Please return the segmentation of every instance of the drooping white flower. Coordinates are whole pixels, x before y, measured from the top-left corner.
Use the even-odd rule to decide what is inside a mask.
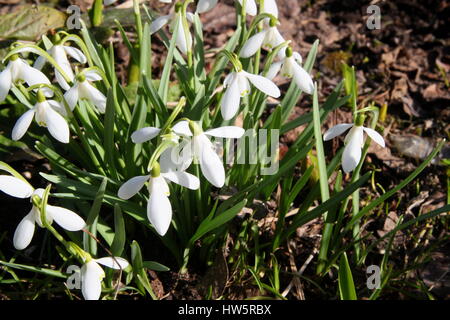
[[[292,52],[292,50],[288,47],[284,56],[281,61],[274,62],[270,68],[266,76],[267,78],[272,79],[277,75],[281,69],[281,75],[288,78],[292,78],[300,89],[304,92],[309,94],[313,94],[314,88],[314,84],[310,75],[300,65],[302,61],[301,55],[296,52]]]
[[[167,181],[171,181],[189,189],[194,190],[198,189],[200,185],[198,177],[183,171],[178,171],[170,166],[165,165],[160,167],[157,162],[152,169],[151,174],[143,176],[137,176],[130,179],[119,188],[118,195],[121,198],[126,200],[129,199],[141,190],[145,183],[148,182],[148,186],[149,196],[147,206],[147,215],[150,222],[155,228],[159,235],[164,236],[169,228],[172,218],[172,207],[168,197],[170,194],[170,190]]]
[[[326,132],[323,137],[324,141],[330,140],[339,135],[350,129],[345,138],[345,146],[344,151],[342,157],[342,166],[343,170],[347,173],[353,171],[357,167],[359,163],[361,158],[362,148],[364,144],[364,140],[363,133],[366,132],[371,139],[381,146],[385,148],[385,143],[383,137],[377,132],[371,128],[367,128],[362,126],[362,121],[356,120],[361,124],[359,125],[343,123],[345,124],[339,124],[333,127]]]
[[[199,0],[197,6],[196,12],[199,13],[203,13],[212,9],[217,5],[218,0]]]
[[[129,264],[127,260],[119,257],[104,257],[97,259],[92,259],[88,261],[83,265],[81,269],[82,291],[83,296],[85,300],[99,300],[101,293],[101,284],[105,274],[102,268],[99,264],[101,264],[110,268],[118,270],[127,268]]]
[[[285,41],[276,26],[276,22],[274,20],[270,20],[269,26],[265,26],[265,28],[248,39],[242,48],[240,52],[240,56],[244,58],[248,58],[254,55],[258,50],[258,49],[263,48],[269,51],[281,44]]]
[[[246,13],[252,16],[258,15],[257,14],[257,6],[255,0],[247,0],[246,3],[246,7],[245,9]],[[242,7],[243,4],[243,0],[238,0],[238,1]]]
[[[30,86],[41,84],[45,84],[50,85],[50,80],[40,71],[35,68],[31,67],[28,63],[23,60],[16,55],[12,55],[9,59],[9,61],[6,67],[0,74],[0,102],[4,101],[13,84],[14,84],[21,80],[26,82]],[[43,91],[45,95],[49,97],[53,95],[52,91],[45,88],[44,87]]]
[[[176,45],[183,54],[187,54],[187,52],[192,50],[192,37],[188,26],[186,26],[183,22],[181,5],[176,5],[175,12],[173,12],[168,15],[161,16],[156,19],[152,22],[150,26],[150,30],[151,34],[153,34],[162,28],[167,24],[169,24],[169,29],[173,37],[176,37]],[[189,12],[186,12],[186,19],[191,23],[194,21],[193,14]],[[177,24],[178,26],[176,34],[173,33]]]
[[[89,82],[94,81],[98,81],[103,79],[95,70],[89,70],[85,72],[78,75],[75,78],[73,85],[64,95],[66,101],[71,110],[73,110],[79,100],[84,99],[88,100],[95,105],[100,113],[104,113],[106,109],[106,97],[97,89]]]
[[[28,214],[23,218],[17,227],[14,234],[13,241],[14,247],[18,250],[25,249],[30,243],[34,234],[35,226],[36,222],[41,227],[43,227],[39,208],[38,208],[33,204],[32,208]],[[72,211],[64,208],[47,204],[46,207],[46,218],[48,223],[50,224],[54,221],[65,230],[72,231],[78,231],[84,228],[86,224],[82,218]],[[19,198],[32,198],[33,196],[37,196],[42,199],[45,189],[38,189],[34,190],[32,186],[23,180],[16,177],[5,175],[0,175],[0,190],[11,196]]]
[[[183,160],[183,167],[188,167],[193,160],[195,160],[200,164],[200,168],[203,175],[210,183],[216,187],[221,188],[225,182],[225,171],[222,161],[216,152],[214,146],[208,137],[209,136],[224,138],[241,138],[245,132],[243,128],[232,126],[226,126],[208,130],[204,132],[195,122],[180,121],[185,123],[185,126],[190,127],[190,132],[183,134],[188,137],[191,137],[191,141],[182,149]]]
[[[55,44],[47,51],[54,59],[68,77],[73,81],[74,75],[71,65],[66,55],[68,55],[83,64],[87,62],[85,55],[78,49],[74,47],[69,46],[65,46],[61,44]],[[64,90],[68,90],[70,87],[66,80],[56,68],[54,70],[56,79],[58,83]],[[34,67],[40,71],[46,62],[46,58],[43,56],[39,56],[35,62]]]
[[[226,90],[221,101],[221,113],[224,120],[228,120],[234,117],[238,113],[241,98],[249,94],[250,92],[250,82],[259,90],[268,95],[277,98],[281,95],[279,88],[270,80],[265,77],[259,75],[255,75],[242,70],[242,71],[230,73],[224,80],[224,86]]]
[[[38,101],[34,106],[34,107],[24,113],[17,121],[12,131],[12,139],[16,141],[21,139],[28,129],[34,117],[39,126],[47,127],[51,135],[57,140],[63,143],[69,143],[70,132],[69,127],[65,119],[61,114],[66,114],[63,106],[59,102],[52,100],[46,100],[41,90],[39,90],[37,96]]]

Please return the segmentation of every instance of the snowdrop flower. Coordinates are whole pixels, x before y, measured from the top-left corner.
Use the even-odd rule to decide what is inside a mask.
[[[364,122],[364,116],[358,116],[356,120],[356,124],[339,124],[328,130],[323,137],[324,141],[332,139],[350,129],[345,138],[345,146],[342,158],[342,164],[343,170],[347,173],[352,171],[356,168],[360,161],[361,155],[361,150],[364,144],[363,132],[366,132],[370,138],[383,147],[385,147],[385,143],[383,137],[379,133],[372,129],[361,126]]]
[[[197,7],[196,12],[199,13],[203,13],[212,9],[217,5],[218,0],[199,0],[197,4]]]
[[[198,161],[203,176],[213,185],[219,188],[223,186],[225,181],[225,171],[222,161],[214,149],[214,147],[208,136],[223,138],[240,138],[246,132],[243,128],[232,126],[226,126],[208,130],[204,132],[199,125],[192,121],[181,121],[185,127],[189,127],[190,131],[183,134],[192,138],[189,144],[188,144],[183,148],[182,152],[184,156],[184,167],[188,167],[193,160]]]
[[[74,47],[69,46],[65,46],[61,44],[55,44],[47,51],[54,59],[68,77],[73,81],[74,75],[69,61],[66,55],[70,56],[79,62],[83,64],[87,62],[85,55],[78,49]],[[58,70],[55,68],[54,70],[56,79],[58,83],[64,90],[69,90],[70,86]],[[34,67],[41,71],[46,62],[45,56],[39,56],[35,62]]]
[[[104,0],[103,3],[105,6],[108,6],[115,3],[116,2],[118,1],[116,0]]]
[[[161,16],[156,19],[151,23],[150,30],[151,34],[153,34],[159,30],[167,24],[169,24],[169,30],[173,33],[177,24],[178,24],[177,33],[173,35],[176,39],[176,44],[178,48],[181,52],[185,54],[192,49],[192,38],[189,30],[189,26],[185,25],[182,13],[182,3],[177,3],[175,7],[175,12],[168,15]],[[186,12],[186,17],[189,22],[193,23],[193,14],[189,12]]]
[[[292,50],[289,46],[285,51],[286,53],[284,57],[281,61],[273,63],[268,72],[267,77],[272,80],[281,69],[282,76],[289,78],[293,78],[298,87],[304,92],[309,94],[313,94],[314,88],[314,84],[311,77],[300,65],[302,61],[301,55],[296,52],[292,52]]]
[[[18,250],[25,249],[30,243],[34,234],[35,226],[36,222],[40,227],[44,227],[41,219],[40,210],[33,204],[32,208],[28,214],[23,218],[17,227],[14,234],[13,241],[14,247]],[[32,198],[36,196],[42,199],[45,189],[35,189],[24,180],[18,178],[13,176],[5,175],[0,175],[0,190],[11,196],[18,198]],[[46,215],[47,223],[51,224],[53,220],[64,229],[70,231],[78,231],[84,228],[86,225],[83,219],[75,213],[67,209],[60,207],[46,204]]]
[[[226,90],[221,101],[221,113],[224,120],[230,120],[236,115],[239,109],[240,99],[250,93],[250,82],[259,90],[268,95],[277,98],[281,95],[279,88],[270,80],[262,76],[249,73],[243,70],[231,73],[224,79],[224,86]]]
[[[64,94],[64,97],[71,110],[73,110],[80,99],[85,99],[93,103],[97,108],[100,113],[104,113],[106,109],[106,97],[97,89],[89,82],[94,81],[98,81],[103,79],[95,70],[88,70],[77,75],[74,82],[73,86]]]
[[[46,100],[43,93],[40,89],[37,94],[37,102],[34,107],[24,113],[17,121],[12,131],[12,139],[16,141],[21,139],[28,129],[34,117],[39,126],[47,127],[51,135],[57,140],[63,143],[68,143],[70,134],[69,127],[65,119],[60,113],[66,114],[63,106],[55,100]]]
[[[102,268],[99,264],[101,264],[110,268],[118,270],[127,268],[129,264],[127,260],[119,257],[105,257],[97,259],[90,259],[83,265],[81,269],[82,291],[83,297],[87,300],[99,300],[101,293],[101,284],[105,274]]]
[[[133,196],[148,182],[149,199],[147,205],[147,215],[150,222],[155,228],[159,235],[164,236],[170,225],[172,217],[172,208],[168,197],[170,193],[169,187],[166,180],[171,181],[189,189],[194,190],[198,189],[200,185],[198,178],[186,172],[172,170],[167,167],[162,167],[157,163],[155,163],[149,175],[132,177],[119,188],[118,195],[121,198],[127,200]]]
[[[6,67],[0,74],[0,102],[4,101],[13,84],[21,80],[25,81],[29,86],[40,84],[45,84],[50,85],[50,81],[42,72],[30,66],[22,59],[17,55],[12,55],[9,59],[8,65]],[[53,92],[44,89],[44,93],[48,96],[52,96]]]
[[[240,56],[244,58],[248,58],[252,56],[256,53],[258,49],[263,48],[269,51],[281,44],[285,41],[276,26],[276,19],[271,19],[268,26],[267,26],[261,31],[257,33],[248,39],[244,45],[240,52]]]

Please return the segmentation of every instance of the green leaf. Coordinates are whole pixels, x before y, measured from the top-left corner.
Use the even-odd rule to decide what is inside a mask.
[[[148,279],[143,263],[141,251],[139,244],[134,240],[131,245],[131,257],[133,269],[133,272],[136,276],[139,281],[138,286],[143,292],[142,287],[149,293],[154,300],[157,300],[157,298],[153,292],[152,288]]]
[[[176,37],[173,37],[170,42],[170,44],[164,66],[158,90],[159,98],[160,96],[164,104],[167,103],[170,76],[172,68],[172,62],[174,57],[174,53],[176,49]],[[174,33],[175,35],[179,27],[180,19],[176,19],[177,22],[174,28]]]
[[[104,178],[96,194],[94,202],[88,215],[86,223],[89,231],[95,238],[97,234],[97,224],[98,218],[103,200],[107,184],[107,180],[108,179]],[[91,237],[86,233],[84,233],[83,236],[84,249],[96,257],[97,251],[97,244],[96,240]]]
[[[355,288],[351,271],[347,257],[346,253],[344,252],[341,257],[340,260],[338,278],[340,296],[341,300],[357,300]]]
[[[143,267],[148,269],[156,271],[160,271],[164,272],[166,271],[170,271],[170,268],[157,262],[153,261],[144,261],[143,263]]]
[[[49,30],[63,27],[65,25],[66,17],[65,13],[55,9],[42,5],[34,6],[36,5],[25,5],[20,7],[20,9],[8,14],[2,14],[0,26],[0,38],[7,39],[38,40],[42,35],[46,34]]]
[[[189,241],[191,245],[197,240],[207,233],[219,227],[234,218],[242,209],[246,205],[247,200],[243,200],[237,204],[229,209],[220,214],[214,218],[208,218],[203,221],[198,228],[196,232]]]
[[[111,246],[111,251],[114,256],[121,256],[122,253],[124,249],[126,238],[125,225],[123,216],[119,204],[116,203],[114,207],[114,231],[115,233],[113,242]]]
[[[0,260],[0,264],[11,268],[28,271],[34,272],[42,274],[49,276],[66,279],[67,277],[65,274],[57,270],[53,270],[51,269],[32,266],[20,264],[12,263],[7,262]]]

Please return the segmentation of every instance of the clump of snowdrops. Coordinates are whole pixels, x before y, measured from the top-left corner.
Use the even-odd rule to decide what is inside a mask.
[[[136,41],[132,43],[118,21],[117,26],[131,55],[130,75],[125,86],[120,84],[115,73],[114,47],[99,45],[83,22],[80,34],[61,31],[34,44],[14,43],[3,62],[5,67],[0,74],[0,101],[7,100],[23,113],[15,121],[10,138],[16,141],[28,136],[34,140],[34,148],[49,161],[53,174],[40,173],[51,185],[33,186],[13,168],[1,161],[0,190],[14,198],[29,199],[31,210],[23,218],[14,232],[13,245],[18,250],[24,250],[32,243],[34,234],[44,228],[54,236],[64,261],[81,265],[81,289],[84,299],[111,298],[134,291],[156,298],[146,274],[146,268],[164,272],[166,267],[142,255],[141,246],[167,248],[177,263],[181,273],[186,272],[193,257],[207,265],[229,237],[227,224],[256,199],[268,200],[279,187],[276,227],[270,245],[254,251],[266,250],[269,254],[260,256],[274,266],[268,276],[271,283],[279,284],[271,287],[256,279],[259,285],[281,298],[275,252],[295,233],[297,228],[320,216],[325,220],[316,272],[323,275],[340,260],[339,270],[348,271],[346,251],[354,250],[357,263],[362,264],[369,251],[360,247],[359,221],[418,174],[435,154],[439,148],[400,186],[387,192],[360,210],[359,190],[373,173],[360,174],[371,139],[384,148],[384,139],[377,129],[378,110],[375,106],[357,107],[355,77],[346,79],[351,90],[349,96],[342,96],[343,83],[339,84],[323,104],[319,107],[318,87],[311,72],[318,48],[317,40],[312,46],[306,59],[293,50],[294,45],[280,34],[276,0],[236,0],[236,30],[223,48],[213,48],[214,60],[210,71],[206,71],[205,50],[200,16],[217,5],[218,0],[187,0],[174,3],[169,15],[158,15],[135,1]],[[330,112],[346,104],[351,99],[355,122],[335,125],[322,136],[321,124]],[[151,42],[158,38],[168,50],[160,78],[153,74]],[[327,164],[322,141],[332,139],[347,131],[343,148]],[[278,143],[279,136],[302,125],[307,125],[281,159]],[[57,270],[2,261],[5,266],[32,271],[61,278],[69,277],[62,267]],[[292,110],[301,98],[312,105],[312,112],[289,121]],[[256,234],[246,246],[257,245],[257,224],[250,224],[240,216],[241,232]],[[91,15],[94,26],[101,23],[103,4],[96,0]],[[290,88],[283,95],[275,81],[276,77],[290,79]],[[177,101],[169,101],[173,83],[177,84],[182,92]],[[237,146],[241,147],[228,163],[224,157]],[[251,274],[258,278],[259,263],[255,261]],[[353,240],[350,244],[341,240],[350,234]],[[105,273],[101,265],[118,271]],[[275,163],[277,170],[263,171]],[[332,188],[328,182],[338,173]],[[300,173],[296,173],[300,164],[306,164]],[[301,204],[294,208],[294,200],[299,199]],[[64,203],[67,208],[48,203]],[[135,241],[136,237],[153,241]],[[269,96],[276,104],[268,104]],[[286,215],[295,208],[295,215]],[[249,160],[256,154],[256,161]]]

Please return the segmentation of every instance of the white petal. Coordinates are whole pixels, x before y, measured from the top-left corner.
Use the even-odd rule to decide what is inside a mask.
[[[161,175],[171,181],[184,187],[194,190],[198,189],[200,187],[200,183],[199,179],[195,176],[186,172],[182,172],[170,171],[169,172],[163,173]]]
[[[46,100],[46,101],[51,107],[52,108],[60,114],[64,116],[67,116],[67,113],[65,107],[60,103],[54,100]]]
[[[86,56],[84,55],[82,51],[76,48],[69,46],[64,46],[64,50],[65,50],[67,54],[78,61],[83,64],[87,62]]]
[[[364,130],[363,130],[362,126],[353,126],[347,134],[344,140],[345,145],[346,144],[350,142],[350,140],[351,140],[355,139],[359,144],[361,148],[363,147],[364,143],[364,138],[363,134]]]
[[[244,45],[240,52],[240,56],[244,58],[247,58],[252,56],[256,53],[258,49],[260,49],[266,36],[267,30],[263,30],[263,31],[257,33],[248,39]]]
[[[13,241],[14,247],[18,250],[22,250],[26,248],[30,243],[33,237],[35,228],[34,206],[31,211],[23,218],[19,224],[16,229],[13,237]]]
[[[209,182],[215,186],[219,188],[223,186],[225,181],[225,171],[221,159],[213,149],[213,145],[205,135],[201,135],[194,138],[196,146],[199,149],[200,153],[198,156],[200,162],[200,166],[202,173]]]
[[[342,166],[345,172],[347,173],[352,171],[356,168],[359,163],[361,156],[361,147],[354,141],[351,142],[345,146],[344,151],[342,158]]]
[[[152,184],[151,191],[147,206],[147,212],[148,218],[150,222],[155,228],[159,235],[164,236],[166,233],[170,225],[172,217],[172,209],[171,204],[166,194],[159,185],[160,184],[159,179],[152,179],[151,182]]]
[[[139,192],[139,191],[149,179],[150,178],[149,174],[144,176],[137,176],[132,178],[127,181],[119,188],[118,195],[121,199],[123,199],[127,200],[134,196],[135,194]]]
[[[265,77],[271,80],[276,77],[276,76],[279,72],[283,64],[283,61],[279,61],[272,64],[267,73]]]
[[[52,47],[52,51],[54,59],[64,72],[70,79],[71,80],[73,80],[74,76],[71,65],[68,59],[65,51],[63,47],[59,45]],[[63,78],[62,75],[59,75],[60,78]]]
[[[276,27],[270,27],[267,32],[267,34],[263,42],[263,47],[264,47],[269,50],[271,50],[286,41],[284,39]]]
[[[189,122],[184,120],[183,120],[181,121],[180,121],[173,126],[172,129],[176,134],[186,136],[192,136],[192,133],[189,127]]]
[[[20,76],[18,76],[22,79],[30,86],[38,84],[50,84],[50,82],[46,75],[40,71],[28,65],[27,63],[23,62],[22,67],[21,65]]]
[[[348,142],[345,147],[342,158],[342,167],[346,173],[353,171],[359,163],[361,158],[361,150],[363,139],[363,131],[361,127],[353,127],[349,133],[349,137]]]
[[[246,13],[252,16],[255,16],[257,13],[257,8],[256,4],[254,0],[247,0],[246,3]],[[242,0],[238,0],[241,5],[243,4],[243,2]]]
[[[102,78],[98,71],[94,70],[89,70],[85,72],[84,73],[84,74],[87,80],[92,81],[98,81],[102,80]]]
[[[340,135],[346,131],[353,126],[353,124],[349,124],[343,123],[345,124],[338,124],[326,131],[323,136],[323,140],[326,141],[330,140]]]
[[[267,13],[271,14],[276,17],[278,18],[278,10],[277,5],[275,0],[265,0],[264,3],[264,8],[263,13]]]
[[[118,1],[116,0],[103,0],[103,2],[104,6],[108,6]]]
[[[103,270],[100,266],[95,260],[91,260],[82,266],[81,270],[82,284],[82,293],[85,300],[99,300],[101,293],[101,284],[103,277],[104,279],[105,274]]]
[[[160,157],[159,161],[160,165],[161,173],[165,173],[171,171],[175,171],[177,170],[177,166],[179,159],[179,150],[178,145],[177,147],[173,147],[165,149],[163,152]]]
[[[236,75],[236,72],[232,72],[230,73],[226,76],[224,80],[223,85],[226,88],[227,87],[233,82]]]
[[[86,225],[85,221],[78,215],[74,212],[70,210],[61,207],[48,205],[47,204],[46,209],[47,214],[60,226],[64,229],[70,231],[78,231],[83,229]]]
[[[193,23],[194,23],[194,19],[195,15],[194,14],[190,12],[186,12],[186,18],[188,22]]]
[[[120,257],[113,257],[115,258],[109,257],[102,257],[104,258],[95,259],[96,262],[108,267],[114,269],[118,270],[127,268],[129,264],[128,261]]]
[[[0,102],[4,101],[10,89],[11,89],[12,81],[11,67],[8,65],[0,74]]]
[[[12,176],[6,175],[0,175],[0,191],[1,191],[11,196],[18,198],[30,198],[34,191],[31,185],[24,181],[18,178]]]
[[[281,93],[278,87],[270,80],[262,76],[256,75],[243,71],[241,72],[245,72],[246,77],[247,77],[252,84],[258,89],[264,93],[270,96],[277,98],[281,95]]]
[[[242,128],[235,126],[224,126],[217,128],[208,130],[204,132],[207,135],[224,138],[239,138],[243,136],[245,132],[246,131]]]
[[[237,113],[239,109],[240,102],[241,96],[239,89],[238,78],[235,78],[231,84],[226,90],[222,98],[221,105],[221,113],[224,120],[229,120],[233,118]]]
[[[191,164],[194,158],[193,148],[192,146],[193,144],[191,140],[188,141],[186,140],[181,143],[180,144],[177,148],[181,148],[181,152],[179,154],[177,159],[173,159],[174,161],[177,165],[177,171],[185,171]]]
[[[250,84],[245,74],[245,72],[240,72],[236,74],[235,78],[238,83],[239,91],[241,97],[243,97],[249,94],[251,89]]]
[[[218,1],[219,0],[200,0],[197,5],[197,9],[195,10],[199,13],[202,13],[210,10],[216,6]]]
[[[178,18],[179,23],[178,24],[178,29],[175,35],[174,35],[176,38],[176,42],[177,46],[183,54],[187,54],[188,51],[191,50],[192,41],[190,32],[187,29],[187,38],[184,26],[181,18]]]
[[[293,52],[293,56],[296,62],[300,64],[301,64],[303,60],[302,61],[302,57],[301,54],[297,52]]]
[[[151,24],[150,29],[151,35],[159,30],[171,20],[172,16],[173,15],[166,15],[164,16],[158,17],[158,18],[154,20]]]
[[[79,98],[79,84],[77,83],[75,83],[73,87],[68,90],[64,95],[64,97],[67,103],[71,110],[74,110]]]
[[[60,114],[55,111],[48,105],[45,112],[45,121],[48,129],[51,135],[57,140],[63,143],[69,143],[70,133],[69,127],[65,119]]]
[[[55,77],[59,85],[66,91],[70,89],[70,87],[66,80],[65,79],[58,70],[55,69]],[[72,78],[73,80],[73,77]]]
[[[39,56],[36,60],[33,65],[33,67],[39,70],[41,70],[44,66],[46,62],[46,58],[43,56]]]
[[[82,97],[83,97],[89,100],[96,106],[100,113],[105,113],[106,109],[106,97],[97,89],[86,81],[83,81],[85,82],[79,84],[81,92],[79,93],[81,98]]]
[[[314,90],[314,84],[311,77],[301,66],[296,63],[293,63],[293,78],[299,88],[306,93],[311,94],[313,94]]]
[[[132,133],[131,138],[134,144],[135,143],[143,143],[152,139],[158,135],[160,133],[161,129],[153,127],[144,127]]]
[[[17,121],[12,131],[12,139],[16,141],[21,139],[28,129],[32,121],[35,114],[35,110],[34,108],[25,112]]]
[[[382,136],[376,131],[370,128],[363,127],[363,130],[368,134],[370,138],[378,144],[383,147],[385,147],[385,142]]]

